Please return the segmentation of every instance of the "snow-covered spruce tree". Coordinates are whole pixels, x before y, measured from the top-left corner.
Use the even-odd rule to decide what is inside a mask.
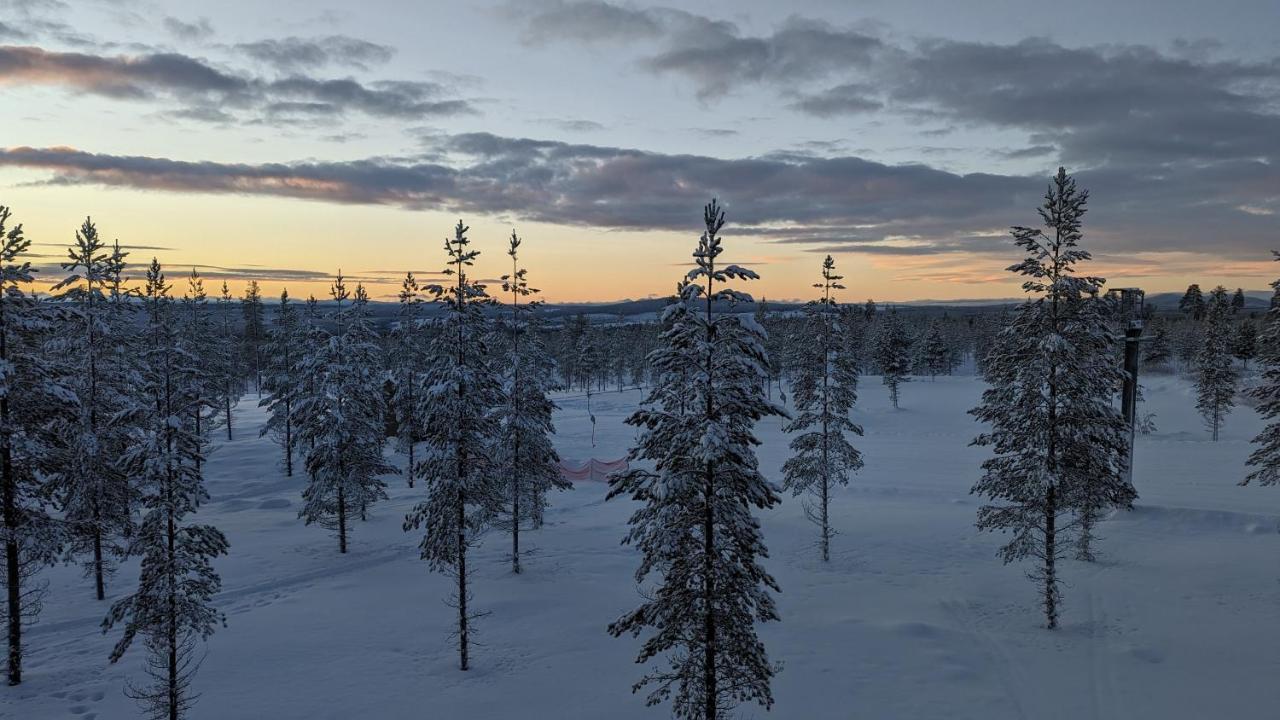
[[[263,361],[262,387],[268,394],[259,401],[259,406],[267,408],[268,418],[260,431],[260,436],[272,435],[281,447],[286,476],[293,476],[294,449],[297,444],[293,424],[293,409],[302,391],[299,365],[305,342],[305,329],[298,311],[285,289],[281,292],[280,301],[272,324],[267,331]]]
[[[1167,366],[1172,359],[1173,349],[1169,336],[1168,323],[1157,316],[1150,324],[1150,338],[1143,349],[1142,365],[1152,368],[1161,368]]]
[[[1242,288],[1237,288],[1231,299],[1231,309],[1232,315],[1243,311],[1246,305],[1246,297]]]
[[[223,422],[229,442],[233,439],[232,408],[240,397],[243,378],[241,371],[239,344],[231,319],[233,298],[225,281],[221,288],[221,294],[218,300],[217,337],[216,353],[213,367],[218,389],[217,398],[223,413]]]
[[[255,390],[260,400],[262,395],[262,373],[264,362],[263,351],[266,340],[266,330],[265,311],[259,285],[256,280],[249,280],[244,295],[241,300],[243,356],[244,367],[253,374],[255,382]]]
[[[1234,406],[1234,398],[1238,383],[1238,373],[1233,364],[1231,345],[1233,332],[1230,301],[1226,289],[1220,286],[1212,291],[1206,307],[1201,345],[1195,361],[1197,400],[1197,408],[1211,432],[1213,441],[1218,441],[1221,427],[1226,417]]]
[[[880,371],[883,383],[889,390],[891,400],[894,408],[899,409],[900,386],[910,380],[912,340],[895,309],[881,315],[881,323],[874,341],[874,360]]]
[[[412,471],[426,484],[427,499],[415,506],[405,519],[404,531],[426,528],[419,550],[431,569],[451,575],[456,582],[451,604],[457,609],[457,639],[460,669],[469,669],[470,636],[475,615],[470,609],[468,552],[502,502],[502,488],[493,460],[493,451],[501,442],[499,411],[504,403],[499,373],[495,370],[488,345],[489,327],[483,308],[492,303],[483,286],[470,279],[467,270],[478,255],[466,235],[468,228],[459,220],[452,237],[444,241],[448,259],[444,274],[453,280],[449,285],[433,285],[426,287],[441,310],[438,331],[432,340],[419,395],[421,405],[418,413],[424,457]]]
[[[183,348],[192,358],[196,396],[200,399],[190,407],[190,419],[194,439],[207,444],[195,456],[197,471],[201,469],[211,429],[216,423],[219,408],[214,404],[222,386],[218,380],[220,339],[213,330],[204,282],[197,269],[193,268],[188,278],[188,287],[181,300],[181,307],[177,319]]]
[[[937,320],[929,322],[919,345],[917,364],[923,371],[928,373],[932,381],[937,375],[949,373],[952,367],[951,350]]]
[[[133,380],[127,367],[113,367],[113,349],[133,329],[112,321],[118,317],[106,295],[111,281],[112,255],[90,218],[75,233],[75,241],[61,267],[70,274],[53,287],[64,313],[50,341],[50,359],[58,365],[62,382],[76,397],[68,413],[55,420],[56,441],[50,478],[69,531],[71,556],[86,556],[85,572],[93,578],[96,599],[105,599],[105,582],[114,570],[114,560],[125,556],[125,540],[133,531],[134,496],[128,476],[121,467],[121,456],[130,443],[128,423],[124,421],[133,400]]]
[[[512,260],[512,273],[502,276],[504,291],[510,293],[510,312],[506,319],[503,335],[505,354],[502,380],[505,400],[500,412],[501,443],[496,456],[504,487],[506,519],[510,526],[512,545],[512,572],[521,573],[520,529],[525,520],[540,526],[548,490],[572,487],[559,471],[559,457],[550,438],[554,433],[552,415],[557,406],[548,398],[549,386],[555,376],[555,366],[538,331],[536,310],[539,301],[524,299],[539,292],[528,284],[526,270],[519,266],[518,251],[521,241],[513,230],[507,251]]]
[[[787,433],[796,433],[789,444],[794,455],[783,464],[784,488],[796,495],[809,494],[817,505],[805,504],[806,516],[819,527],[822,561],[829,561],[832,531],[829,515],[829,498],[835,485],[847,485],[849,472],[857,472],[863,465],[862,454],[849,443],[848,435],[862,435],[862,428],[848,418],[857,397],[858,370],[839,325],[844,316],[832,294],[833,290],[845,288],[838,282],[843,278],[835,273],[833,259],[828,255],[822,265],[822,282],[814,285],[822,291],[822,297],[805,305],[806,342],[796,349],[792,386],[796,415],[784,428]]]
[[[52,437],[47,433],[50,416],[58,417],[75,408],[75,395],[62,385],[39,341],[49,327],[47,312],[27,290],[34,278],[27,255],[30,244],[20,224],[6,229],[12,213],[8,206],[0,206],[0,366],[7,370],[0,375],[0,538],[4,546],[2,583],[5,591],[6,671],[9,685],[18,685],[23,678],[23,628],[36,620],[45,588],[35,577],[41,568],[56,561],[61,549],[62,527],[49,513],[49,490],[44,481],[50,466]]]
[[[417,415],[418,405],[418,389],[421,379],[426,351],[421,313],[422,298],[420,288],[412,272],[406,274],[398,297],[399,303],[397,322],[391,334],[388,362],[393,384],[393,393],[391,399],[392,411],[396,421],[396,450],[407,455],[407,467],[411,470],[406,473],[409,487],[414,486],[414,475],[412,469],[416,462],[415,449],[419,424]]]
[[[1206,304],[1204,300],[1202,290],[1198,284],[1190,284],[1179,302],[1179,310],[1191,319],[1195,321],[1199,321],[1203,318],[1206,308]]]
[[[142,558],[137,591],[115,602],[103,622],[104,632],[123,624],[123,634],[109,657],[113,663],[120,660],[138,636],[142,636],[148,654],[146,672],[149,682],[142,686],[129,685],[128,694],[138,700],[150,718],[183,718],[196,699],[190,687],[200,663],[196,647],[226,618],[211,603],[222,584],[212,565],[212,559],[227,552],[229,543],[214,526],[190,523],[189,518],[207,497],[195,459],[202,444],[192,435],[191,406],[200,402],[194,381],[196,372],[192,357],[183,349],[173,306],[159,263],[153,260],[147,274],[145,296],[148,317],[144,354],[144,390],[151,400],[138,406],[144,433],[125,459],[142,488],[143,519],[131,541],[131,553]]]
[[[679,287],[679,298],[664,311],[662,342],[650,358],[660,375],[641,408],[626,421],[639,429],[638,443],[629,456],[654,468],[636,468],[611,478],[610,498],[626,494],[642,505],[630,518],[631,529],[625,539],[643,552],[637,582],[653,576],[656,583],[639,607],[609,626],[614,636],[652,631],[636,660],[642,664],[664,655],[667,666],[654,669],[632,688],[655,686],[648,696],[650,706],[670,699],[675,717],[704,720],[722,718],[738,703],[755,702],[767,708],[773,703],[770,682],[775,670],[756,634],[755,623],[779,619],[770,591],[778,591],[777,583],[759,563],[768,553],[752,508],[767,509],[779,503],[777,488],[758,472],[753,427],[761,417],[786,413],[766,399],[759,381],[765,373],[764,332],[750,316],[715,312],[716,302],[751,301],[749,296],[725,286],[731,281],[757,279],[755,272],[735,265],[719,265],[724,214],[714,199],[704,210],[705,230],[693,255],[696,265]]]
[[[1102,506],[1130,506],[1136,495],[1123,476],[1128,436],[1124,419],[1111,400],[1122,380],[1096,294],[1104,280],[1076,274],[1076,265],[1091,258],[1078,244],[1088,195],[1060,168],[1038,210],[1046,228],[1013,227],[1013,239],[1027,256],[1008,270],[1024,277],[1023,288],[1031,297],[1015,311],[985,359],[984,376],[989,386],[972,414],[990,429],[976,438],[973,444],[990,447],[994,455],[983,463],[984,474],[971,491],[989,500],[978,512],[978,529],[1012,533],[1012,538],[999,552],[1005,563],[1029,558],[1038,563],[1028,576],[1038,583],[1047,626],[1052,629],[1058,626],[1061,599],[1057,564],[1072,546],[1073,534],[1077,553],[1087,549],[1088,535],[1080,535],[1082,517],[1092,517]]]
[[[1243,363],[1244,368],[1248,370],[1248,363],[1257,356],[1257,327],[1254,321],[1246,318],[1238,322],[1232,342],[1232,356]]]
[[[1258,361],[1261,368],[1260,382],[1248,392],[1258,402],[1257,411],[1269,423],[1252,441],[1255,446],[1246,464],[1253,469],[1239,484],[1246,485],[1256,481],[1261,485],[1280,485],[1280,419],[1280,372],[1280,303],[1272,302],[1261,332],[1258,337]],[[1270,284],[1280,298],[1280,279]],[[1280,253],[1273,251],[1274,259],[1280,260]]]
[[[367,310],[367,295],[359,284],[350,307],[343,303],[352,298],[340,271],[330,290],[337,307],[333,315],[335,332],[303,359],[304,373],[315,378],[315,389],[295,402],[293,423],[299,443],[306,443],[305,464],[311,480],[303,493],[304,504],[298,515],[308,524],[317,523],[336,531],[340,553],[347,553],[351,517],[386,496],[382,475],[399,472],[382,456],[385,443],[385,403],[382,387],[381,347]]]

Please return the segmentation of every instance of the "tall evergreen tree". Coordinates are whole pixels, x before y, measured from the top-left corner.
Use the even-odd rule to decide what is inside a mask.
[[[293,476],[294,450],[297,443],[293,421],[294,407],[302,392],[300,365],[306,340],[302,318],[285,288],[282,292],[273,323],[268,331],[265,346],[262,385],[267,394],[258,404],[268,409],[268,418],[260,432],[261,436],[272,434],[281,446],[286,476]]]
[[[951,351],[937,321],[930,321],[926,328],[919,344],[918,361],[920,368],[927,372],[932,380],[939,374],[950,373],[953,364],[951,358]]]
[[[126,458],[143,489],[142,500],[145,513],[131,544],[132,553],[142,557],[137,591],[115,602],[103,623],[104,632],[121,623],[124,631],[109,657],[113,663],[121,658],[140,634],[148,651],[147,672],[150,682],[142,687],[130,685],[128,693],[142,704],[149,717],[176,720],[186,715],[196,698],[190,688],[200,661],[196,654],[198,642],[207,638],[225,618],[211,603],[222,584],[212,565],[212,559],[227,552],[228,544],[223,534],[212,526],[189,523],[189,518],[207,498],[195,459],[202,444],[191,436],[190,408],[201,401],[193,379],[196,373],[191,355],[182,348],[170,298],[159,263],[153,260],[147,275],[145,298],[148,311],[145,381],[145,391],[153,400],[138,407],[145,433]]]
[[[1190,284],[1179,302],[1179,310],[1195,321],[1200,321],[1203,317],[1206,309],[1206,305],[1203,296],[1202,290],[1198,284]]]
[[[912,342],[905,327],[896,311],[891,309],[888,313],[882,314],[882,321],[875,338],[874,359],[881,373],[883,384],[888,387],[892,404],[895,409],[899,409],[900,388],[902,384],[910,381],[911,351]]]
[[[263,349],[267,339],[265,313],[260,287],[256,280],[250,280],[247,284],[245,292],[241,300],[243,355],[245,365],[253,374],[255,382],[255,390],[260,400],[262,395],[262,373],[264,364]]]
[[[299,443],[307,443],[305,462],[311,479],[303,494],[304,504],[299,514],[308,524],[319,523],[336,531],[340,553],[347,553],[351,516],[386,496],[382,475],[398,472],[384,457],[386,411],[382,389],[381,349],[367,309],[367,294],[358,284],[353,303],[348,307],[343,303],[352,298],[340,271],[330,290],[337,307],[332,317],[336,331],[302,361],[308,368],[305,372],[316,379],[315,391],[302,397],[294,407],[294,421]]]
[[[783,464],[784,488],[796,495],[807,494],[816,498],[816,507],[806,504],[806,517],[819,526],[821,555],[824,562],[829,560],[832,531],[829,514],[829,498],[835,485],[847,485],[849,472],[857,472],[863,465],[862,454],[850,444],[847,435],[862,435],[862,428],[848,418],[857,397],[858,367],[842,337],[840,308],[832,295],[832,290],[843,289],[832,258],[828,255],[822,265],[822,282],[813,286],[822,291],[822,297],[805,305],[806,343],[797,348],[793,393],[797,414],[783,429],[789,433],[797,433],[789,443],[794,455]]]
[[[1246,298],[1242,288],[1237,288],[1231,300],[1231,311],[1233,315],[1245,309],[1246,304]]]
[[[191,356],[194,372],[193,382],[198,385],[197,396],[200,400],[190,408],[194,437],[204,443],[208,438],[208,430],[215,421],[217,408],[212,404],[220,386],[217,380],[218,362],[218,339],[212,331],[208,308],[207,294],[201,277],[196,269],[192,268],[188,281],[188,289],[182,299],[181,317],[179,321],[184,348]],[[196,454],[197,471],[201,468],[204,452]]]
[[[1258,340],[1259,349],[1258,357],[1261,368],[1261,381],[1248,392],[1257,402],[1257,412],[1269,423],[1252,441],[1255,446],[1246,463],[1252,469],[1239,484],[1246,485],[1256,481],[1261,485],[1280,485],[1280,419],[1280,372],[1280,303],[1272,302]],[[1280,297],[1280,279],[1271,283],[1277,297]],[[1272,251],[1274,259],[1280,260],[1280,253]]]
[[[662,343],[650,359],[661,375],[640,409],[626,420],[640,431],[629,457],[653,463],[653,470],[638,467],[611,478],[610,498],[626,494],[642,505],[632,516],[625,542],[637,545],[643,554],[636,581],[643,582],[652,574],[657,583],[641,606],[610,625],[611,635],[651,633],[636,660],[642,664],[665,654],[668,666],[645,675],[632,690],[653,684],[648,704],[671,700],[676,717],[712,720],[724,717],[738,702],[755,702],[767,708],[773,703],[770,682],[775,670],[756,634],[755,623],[779,619],[772,596],[779,586],[759,562],[768,552],[752,508],[767,509],[779,503],[776,487],[760,474],[755,457],[753,427],[764,416],[786,414],[766,399],[759,382],[765,373],[764,332],[749,316],[716,312],[717,302],[750,302],[750,296],[725,286],[731,281],[757,279],[755,272],[735,265],[721,265],[723,212],[714,200],[704,210],[705,230],[693,255],[696,265],[679,285],[679,298],[664,311]]]
[[[509,505],[507,510],[512,542],[512,571],[521,573],[520,527],[524,521],[530,520],[536,525],[540,524],[548,490],[572,487],[559,472],[559,457],[551,441],[554,430],[552,415],[557,406],[548,397],[549,385],[555,373],[555,366],[538,331],[536,310],[539,301],[524,299],[539,292],[528,284],[526,269],[519,266],[518,251],[521,241],[513,230],[507,253],[512,258],[512,272],[502,277],[504,291],[510,293],[510,310],[505,329],[507,354],[503,379],[504,403],[501,410],[500,422],[502,442],[497,455]]]
[[[1023,290],[1030,295],[1000,333],[986,361],[985,377],[989,385],[972,414],[990,427],[973,442],[993,449],[993,456],[983,463],[984,474],[971,491],[989,499],[978,511],[978,529],[1013,533],[999,553],[1005,563],[1031,558],[1038,564],[1028,575],[1038,583],[1047,627],[1057,628],[1061,599],[1057,564],[1072,544],[1068,541],[1103,504],[1129,505],[1136,496],[1123,474],[1128,439],[1127,426],[1111,400],[1122,379],[1096,295],[1104,280],[1076,274],[1076,265],[1091,258],[1078,244],[1088,195],[1060,167],[1039,210],[1045,228],[1013,227],[1013,239],[1027,256],[1008,270],[1024,277]],[[1077,537],[1077,555],[1088,550],[1088,535]]]
[[[239,399],[242,377],[237,349],[239,345],[231,319],[233,298],[225,281],[221,288],[221,294],[218,300],[216,378],[219,386],[218,399],[222,407],[224,424],[228,441],[233,440],[232,408]]]
[[[445,240],[448,263],[443,273],[453,281],[448,285],[430,285],[427,289],[443,313],[437,333],[433,338],[419,395],[421,404],[419,414],[424,455],[413,471],[426,484],[427,498],[412,509],[404,523],[405,531],[426,528],[420,546],[421,556],[433,570],[451,575],[456,585],[451,602],[457,611],[457,639],[460,669],[469,669],[470,637],[475,616],[468,608],[470,603],[468,552],[502,501],[502,488],[495,472],[493,450],[500,440],[498,410],[503,403],[500,379],[493,366],[488,343],[489,327],[483,308],[493,303],[483,286],[470,279],[468,272],[479,252],[469,247],[468,228],[459,220],[452,237]]]
[[[1205,315],[1203,340],[1196,361],[1197,408],[1210,430],[1214,441],[1218,440],[1221,427],[1234,405],[1234,398],[1238,383],[1238,373],[1233,364],[1231,352],[1231,342],[1233,334],[1230,304],[1226,289],[1220,286],[1212,291]]]
[[[122,469],[120,455],[129,444],[128,428],[121,418],[127,413],[132,392],[131,379],[125,367],[112,368],[112,349],[127,329],[111,321],[116,317],[107,297],[112,270],[112,256],[90,218],[75,232],[75,240],[62,267],[70,274],[52,288],[68,312],[57,326],[52,345],[52,357],[60,366],[64,384],[75,395],[74,410],[57,421],[57,442],[51,480],[62,506],[63,517],[71,532],[70,551],[75,555],[87,554],[86,571],[93,579],[97,600],[105,599],[105,581],[113,571],[114,559],[125,555],[125,540],[133,531],[134,498],[128,476]]]
[[[7,645],[6,670],[9,685],[18,685],[22,679],[24,642],[23,627],[36,619],[45,586],[35,580],[39,569],[55,561],[61,549],[62,528],[50,513],[44,475],[50,468],[52,437],[46,432],[51,408],[60,416],[66,406],[74,408],[77,398],[53,371],[39,340],[48,327],[47,313],[28,290],[34,278],[28,255],[30,243],[21,224],[7,228],[12,212],[7,206],[0,206],[0,365],[6,369],[0,375],[0,540],[4,541],[3,582],[6,599],[5,625]]]
[[[1241,320],[1237,325],[1232,340],[1232,356],[1242,362],[1247,370],[1249,361],[1257,357],[1257,346],[1258,336],[1257,327],[1254,321],[1246,318]]]
[[[1167,366],[1172,359],[1173,349],[1169,338],[1168,323],[1157,316],[1149,325],[1150,339],[1145,345],[1142,360],[1144,365],[1156,368]]]
[[[426,349],[423,342],[423,321],[421,315],[421,290],[413,273],[407,273],[398,296],[399,302],[397,322],[391,336],[391,346],[389,362],[393,385],[391,402],[397,430],[396,445],[398,451],[406,454],[408,471],[407,476],[409,486],[413,488],[414,476],[412,469],[416,464],[415,450],[419,425],[418,416],[418,387],[421,381]]]

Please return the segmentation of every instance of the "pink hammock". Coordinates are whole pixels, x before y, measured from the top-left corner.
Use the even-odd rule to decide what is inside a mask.
[[[604,461],[593,458],[579,463],[572,463],[562,460],[559,464],[560,472],[564,478],[576,484],[583,482],[607,482],[609,475],[615,472],[624,471],[630,467],[626,457],[611,461]]]

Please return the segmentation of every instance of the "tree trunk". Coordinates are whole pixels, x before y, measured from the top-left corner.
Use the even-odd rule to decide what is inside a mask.
[[[3,492],[3,517],[6,530],[5,547],[8,632],[8,685],[18,685],[21,681],[21,663],[22,657],[21,634],[22,611],[21,604],[21,581],[19,547],[17,536],[17,527],[19,519],[17,507],[17,484],[14,477],[10,442],[8,397],[0,399],[0,472],[4,473],[0,481],[0,488]],[[0,341],[0,359],[5,358],[2,339]]]
[[[1044,576],[1044,607],[1048,629],[1056,629],[1058,624],[1056,569],[1056,514],[1057,510],[1056,487],[1055,483],[1050,483],[1046,494],[1045,505],[1045,539]]]
[[[344,488],[339,483],[337,498],[338,532],[340,551],[341,554],[345,554],[347,550],[346,504]]]
[[[100,514],[95,505],[93,516],[94,520],[93,537],[93,558],[96,598],[100,601],[105,599],[105,587],[101,521]]]

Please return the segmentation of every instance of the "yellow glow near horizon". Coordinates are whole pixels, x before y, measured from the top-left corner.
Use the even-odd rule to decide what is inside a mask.
[[[107,242],[117,238],[126,246],[160,246],[166,250],[133,249],[131,275],[136,279],[154,254],[162,263],[176,295],[182,295],[191,265],[245,269],[247,274],[227,282],[238,297],[249,279],[258,279],[266,297],[275,297],[286,286],[293,297],[328,297],[330,277],[339,269],[354,280],[364,280],[374,300],[393,300],[405,271],[413,270],[421,282],[444,266],[443,241],[458,217],[437,211],[409,211],[390,206],[342,205],[259,196],[198,195],[72,186],[17,185],[4,189],[0,202],[13,208],[13,220],[24,225],[39,264],[60,261],[85,215],[91,215]],[[520,261],[529,269],[531,281],[550,302],[598,302],[669,295],[685,269],[699,233],[699,207],[692,207],[688,232],[620,231],[517,222],[514,226],[524,240]],[[1018,258],[1011,242],[1008,254],[951,253],[928,255],[835,254],[838,271],[846,277],[842,302],[897,302],[918,299],[946,300],[1020,296],[1019,280],[1004,269]],[[1153,292],[1178,291],[1189,282],[1258,288],[1275,272],[1269,259],[1235,263],[1193,253],[1144,253],[1120,259],[1101,254],[1089,271],[1110,278],[1109,286],[1136,285]],[[777,300],[808,299],[822,256],[799,247],[735,235],[731,213],[725,231],[727,260],[755,268],[763,278],[745,288],[756,296]],[[479,278],[494,280],[511,269],[505,243],[514,223],[498,218],[466,217],[474,247],[482,252],[472,273]],[[321,278],[278,278],[272,271],[282,269],[322,273]],[[223,280],[209,270],[205,287],[214,294]],[[44,272],[40,286],[59,280],[58,272]]]

